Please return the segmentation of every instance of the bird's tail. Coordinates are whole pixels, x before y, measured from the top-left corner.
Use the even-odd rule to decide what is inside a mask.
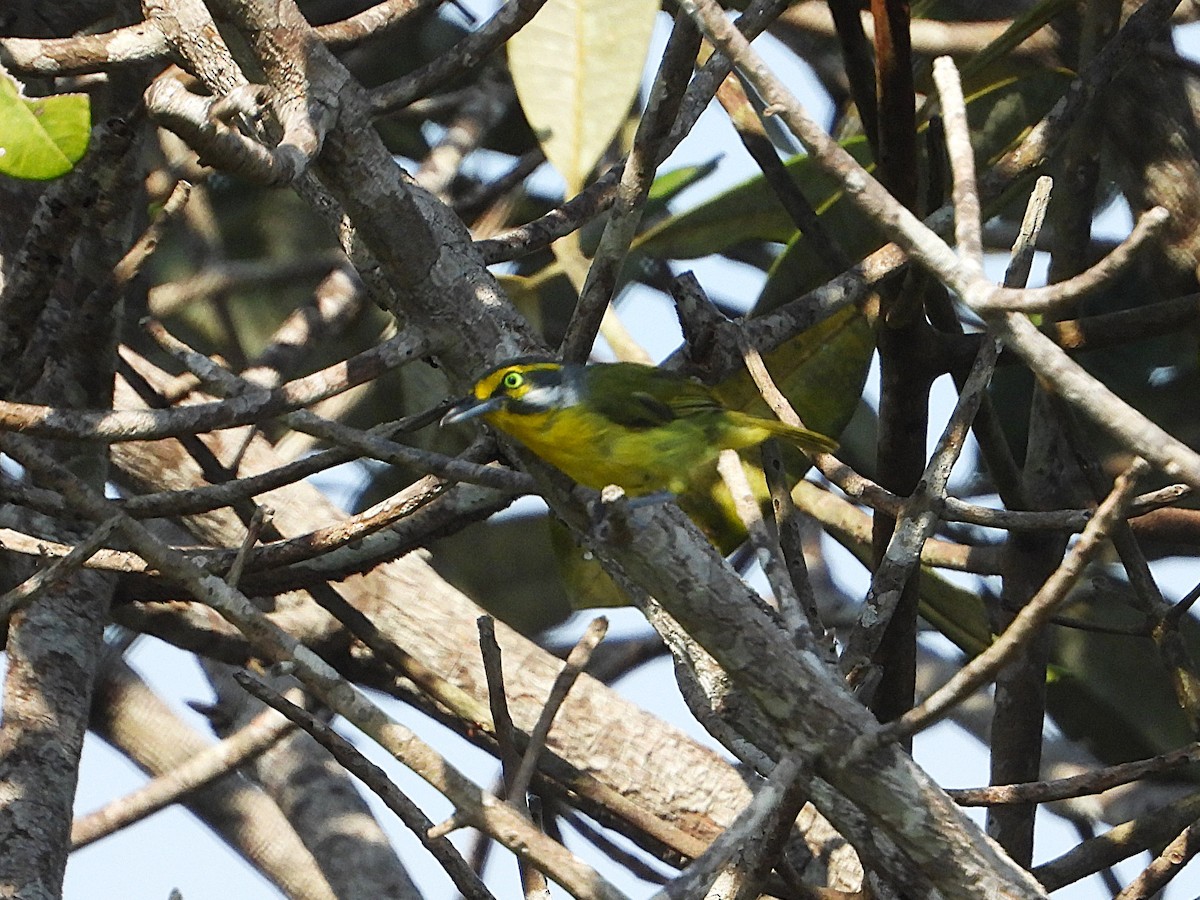
[[[836,451],[839,445],[836,441],[820,433],[807,429],[794,426],[778,420],[761,418],[742,413],[733,413],[741,425],[762,428],[772,436],[780,438],[807,452],[815,453]]]

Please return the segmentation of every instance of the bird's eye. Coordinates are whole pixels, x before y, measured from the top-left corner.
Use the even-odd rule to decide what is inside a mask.
[[[524,376],[519,372],[514,371],[506,374],[503,379],[502,383],[504,387],[511,390],[520,387],[524,382]]]

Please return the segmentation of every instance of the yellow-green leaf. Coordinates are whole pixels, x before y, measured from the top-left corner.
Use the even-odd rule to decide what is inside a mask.
[[[519,102],[549,161],[564,178],[571,193],[577,193],[626,118],[637,93],[659,4],[657,0],[549,0],[531,21],[508,42],[509,63]]]
[[[87,94],[63,94],[40,98],[27,98],[22,96],[17,84],[10,78],[0,74],[0,173],[13,177],[31,180],[46,180],[56,178],[70,171],[87,149],[90,132],[90,104]]]

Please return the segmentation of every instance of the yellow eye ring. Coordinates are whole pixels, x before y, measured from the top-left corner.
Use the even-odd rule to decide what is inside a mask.
[[[521,373],[513,371],[506,374],[503,378],[502,384],[506,388],[511,390],[520,387],[524,382],[524,378]]]

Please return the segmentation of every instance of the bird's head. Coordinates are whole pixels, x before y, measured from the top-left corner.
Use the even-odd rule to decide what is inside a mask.
[[[499,412],[516,415],[541,413],[571,405],[577,401],[576,392],[564,377],[565,370],[562,364],[544,359],[519,359],[507,362],[482,377],[475,385],[471,395],[456,403],[440,422],[443,426]]]

